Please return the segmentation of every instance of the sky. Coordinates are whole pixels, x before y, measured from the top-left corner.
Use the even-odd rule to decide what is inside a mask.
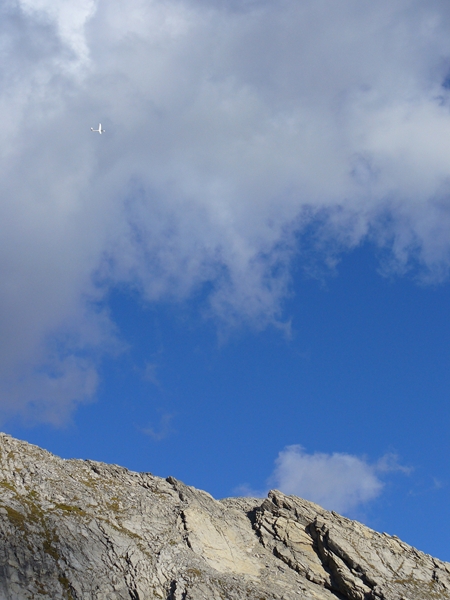
[[[62,456],[108,461],[164,477],[171,475],[221,498],[237,494],[263,496],[273,487],[311,500],[401,539],[448,562],[449,515],[450,267],[450,5],[443,0],[240,0],[0,0],[0,287],[0,425],[3,430]],[[105,134],[92,133],[100,121]]]

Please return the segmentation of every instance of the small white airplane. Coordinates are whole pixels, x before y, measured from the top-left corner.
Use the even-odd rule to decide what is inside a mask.
[[[91,131],[95,132],[99,132],[97,133],[101,134],[105,132],[104,128],[103,130],[100,122],[98,129],[95,129],[91,127]]]

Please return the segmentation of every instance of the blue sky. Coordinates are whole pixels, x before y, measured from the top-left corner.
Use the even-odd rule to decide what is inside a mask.
[[[77,0],[19,0],[0,4],[5,56],[1,88],[0,267],[0,415],[3,430],[61,455],[107,461],[164,476],[171,475],[220,497],[239,494],[265,494],[271,486],[306,497],[397,536],[429,553],[448,560],[450,470],[448,463],[450,306],[450,9],[445,1],[393,0],[363,5],[357,0],[256,1],[241,4],[203,0]],[[102,137],[89,131],[101,121],[106,131]]]
[[[290,336],[272,326],[260,331],[248,328],[233,329],[225,340],[218,336],[217,325],[203,316],[203,297],[182,304],[144,305],[138,296],[123,290],[112,293],[108,303],[127,347],[122,354],[101,363],[101,381],[96,401],[79,408],[68,425],[58,428],[46,425],[24,427],[12,422],[6,429],[13,434],[47,448],[64,457],[92,458],[122,464],[136,470],[148,470],[163,477],[172,474],[219,497],[253,491],[264,493],[270,486],[277,456],[287,446],[300,444],[308,455],[346,453],[373,465],[388,454],[392,470],[374,472],[383,487],[369,501],[358,503],[345,512],[375,528],[395,534],[428,552],[449,559],[446,537],[450,477],[448,458],[450,323],[448,317],[450,285],[420,286],[409,278],[380,276],[374,249],[366,246],[345,255],[333,274],[319,280],[306,276],[300,268],[294,271],[292,295],[286,302],[284,316],[291,324]],[[430,516],[441,523],[439,533],[430,531]],[[330,509],[339,499],[339,491],[329,491]],[[357,470],[353,476],[359,482]]]

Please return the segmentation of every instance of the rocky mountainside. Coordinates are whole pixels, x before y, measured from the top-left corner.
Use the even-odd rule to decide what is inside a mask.
[[[170,477],[166,480],[144,473],[135,473],[119,466],[80,460],[63,460],[37,447],[0,433],[0,600],[44,599],[123,600],[283,600],[299,599],[306,600],[417,600],[450,599],[450,565],[420,552],[396,538],[380,533],[299,498],[272,491],[267,499],[231,498],[219,501]]]

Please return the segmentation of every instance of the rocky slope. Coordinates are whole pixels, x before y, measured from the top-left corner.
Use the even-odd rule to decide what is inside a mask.
[[[144,473],[135,473],[120,467],[91,461],[63,460],[37,447],[0,433],[0,600],[44,599],[147,600],[293,599],[312,600],[426,600],[450,599],[450,565],[423,554],[394,537],[378,533],[309,502],[273,490],[266,499],[233,498],[217,501],[208,494],[187,486],[171,477],[166,480]]]

